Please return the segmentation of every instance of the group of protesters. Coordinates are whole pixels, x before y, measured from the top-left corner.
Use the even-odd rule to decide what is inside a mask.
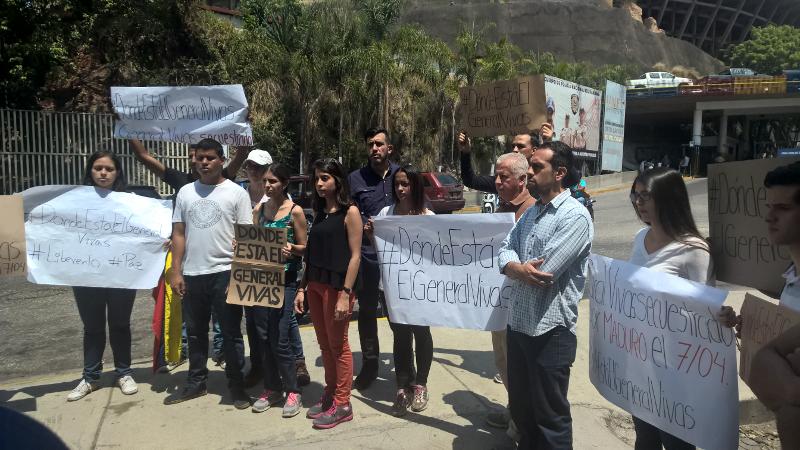
[[[309,309],[324,363],[324,395],[306,413],[315,428],[328,429],[353,418],[350,389],[368,389],[380,372],[377,315],[387,308],[380,287],[380,266],[374,245],[373,218],[392,215],[428,215],[421,172],[410,166],[401,167],[390,160],[394,150],[388,130],[378,127],[365,133],[368,164],[348,174],[334,158],[313,162],[313,223],[308,224],[302,209],[288,196],[290,169],[262,150],[239,149],[227,168],[222,145],[208,138],[190,147],[190,174],[165,167],[136,140],[130,144],[137,158],[176,190],[171,241],[172,262],[165,279],[182,300],[189,368],[185,387],[164,400],[165,405],[183,402],[206,394],[209,322],[215,334],[212,361],[224,367],[234,407],[262,412],[282,403],[282,417],[294,417],[302,411],[301,387],[309,382],[296,316]],[[489,425],[505,428],[521,448],[572,448],[572,419],[567,395],[571,369],[577,350],[578,303],[583,294],[594,233],[593,217],[574,194],[581,178],[572,149],[565,142],[552,141],[553,128],[547,123],[538,130],[513,137],[512,151],[497,158],[493,175],[475,175],[471,165],[470,137],[460,132],[461,172],[465,186],[499,195],[499,213],[513,213],[516,223],[501,245],[497,262],[512,286],[507,329],[490,333],[498,376],[508,393],[508,408],[487,415]],[[630,188],[630,203],[644,226],[633,238],[630,263],[713,286],[714,267],[709,245],[696,226],[683,176],[672,168],[641,170]],[[101,373],[107,308],[109,334],[120,390],[128,395],[138,392],[132,375],[130,318],[135,290],[75,287],[74,293],[84,328],[84,373],[79,385],[67,397],[74,402],[95,390]],[[234,246],[235,224],[287,228],[284,307],[278,308],[248,307],[226,303]],[[776,414],[783,442],[797,443],[796,425],[800,412],[800,331],[796,330],[762,349],[753,372],[754,390]],[[775,169],[766,178],[769,235],[773,244],[788,246],[793,262],[784,275],[787,282],[779,301],[788,307],[800,311],[800,290],[796,268],[800,252],[800,162]],[[429,327],[394,322],[390,319],[397,390],[391,412],[398,416],[427,409],[429,376],[433,355],[433,340]],[[115,154],[100,151],[89,158],[84,184],[117,191],[126,191],[125,173]],[[695,447],[635,416],[636,449],[682,449]],[[348,339],[349,320],[356,300],[359,304],[358,329],[362,354],[360,373],[353,379],[353,359]],[[729,327],[741,326],[741,318],[726,306],[717,318]],[[250,371],[245,375],[244,341],[241,330],[243,315],[250,349]],[[244,188],[231,180],[243,164],[249,182]],[[254,402],[244,389],[262,381],[264,390]]]

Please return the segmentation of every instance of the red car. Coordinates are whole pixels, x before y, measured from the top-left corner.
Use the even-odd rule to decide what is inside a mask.
[[[455,178],[450,174],[439,172],[423,172],[424,188],[426,199],[429,208],[436,214],[449,214],[456,210],[462,209],[465,205],[465,201],[463,195],[463,185]]]

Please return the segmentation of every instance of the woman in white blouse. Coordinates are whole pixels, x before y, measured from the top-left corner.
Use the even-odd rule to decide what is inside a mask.
[[[632,185],[630,199],[637,215],[647,226],[640,230],[635,237],[630,262],[637,265],[684,278],[692,281],[710,285],[714,284],[712,260],[708,243],[699,233],[692,214],[686,187],[681,175],[677,171],[667,168],[656,168],[639,174]],[[635,450],[661,449],[672,450],[695,449],[693,445],[683,441],[638,418],[633,418],[636,434]]]

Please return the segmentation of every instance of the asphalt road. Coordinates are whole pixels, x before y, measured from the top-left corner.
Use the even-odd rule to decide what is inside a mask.
[[[62,287],[34,285],[22,280],[3,280],[0,294],[0,379],[7,381],[11,379],[74,370],[76,379],[79,379],[82,365],[82,326],[70,287]],[[596,195],[595,214],[595,237],[593,250],[597,253],[616,258],[625,259],[629,256],[633,236],[642,226],[634,214],[628,199],[628,190],[623,190]],[[152,334],[150,324],[153,302],[149,291],[140,291],[135,303],[132,317],[133,351],[134,360],[149,360],[152,350]],[[691,203],[698,225],[705,234],[708,230],[706,181],[702,179],[688,184]],[[113,360],[108,345],[105,354],[106,370],[113,370]]]

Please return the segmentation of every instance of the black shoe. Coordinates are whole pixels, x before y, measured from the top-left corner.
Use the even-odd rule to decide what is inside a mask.
[[[302,387],[310,384],[310,375],[307,369],[306,364],[304,360],[297,360],[296,363],[296,377],[298,386]]]
[[[244,377],[243,384],[245,388],[250,388],[262,382],[263,382],[263,371],[259,368],[252,368],[252,366],[250,370]]]
[[[182,391],[178,393],[173,394],[164,399],[163,403],[166,405],[170,405],[179,403],[206,395],[207,394],[206,385],[196,385],[194,386],[188,386],[184,387]]]
[[[245,409],[251,407],[251,399],[247,393],[243,389],[239,388],[240,389],[231,389],[231,395],[233,400],[233,404],[235,408],[240,410]]]
[[[369,388],[369,387],[377,377],[378,369],[377,365],[377,361],[366,361],[360,372],[354,381],[352,387],[357,390],[363,390]]]

